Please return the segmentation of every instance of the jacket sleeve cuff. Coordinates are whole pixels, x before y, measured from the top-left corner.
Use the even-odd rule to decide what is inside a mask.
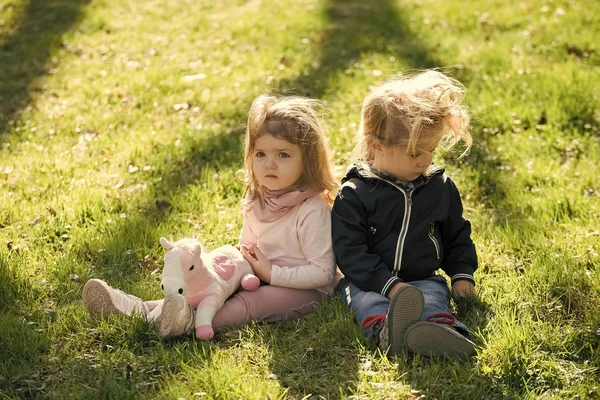
[[[451,278],[451,285],[452,285],[457,281],[461,280],[465,280],[469,281],[475,285],[475,280],[473,275],[464,273],[460,273],[453,275]]]
[[[402,281],[401,279],[395,276],[394,276],[388,280],[383,287],[380,293],[382,295],[386,297],[390,291],[393,286],[397,283]]]

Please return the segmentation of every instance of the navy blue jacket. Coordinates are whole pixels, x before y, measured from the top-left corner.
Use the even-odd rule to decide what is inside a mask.
[[[361,290],[377,292],[386,296],[395,283],[426,279],[440,268],[450,276],[453,283],[458,280],[474,281],[473,273],[477,268],[477,255],[471,236],[471,223],[463,217],[463,208],[458,189],[441,167],[426,177],[422,176],[405,187],[390,176],[376,173],[365,163],[356,163],[351,166],[343,180],[332,209],[332,224],[333,246],[338,266],[345,276]]]

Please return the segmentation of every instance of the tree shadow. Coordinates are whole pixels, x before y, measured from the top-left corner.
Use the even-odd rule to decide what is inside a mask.
[[[41,362],[41,355],[50,345],[50,341],[46,334],[40,329],[46,325],[50,319],[49,315],[37,307],[37,300],[47,294],[31,281],[21,269],[19,264],[22,260],[23,252],[18,248],[14,248],[8,252],[0,251],[0,327],[0,352],[2,356],[0,360],[0,396],[12,386],[12,381],[15,376],[20,377],[39,366]],[[9,241],[9,247],[13,243]]]
[[[428,397],[439,399],[471,399],[475,400],[484,399],[523,399],[525,394],[523,389],[504,384],[496,377],[472,371],[479,371],[478,362],[474,360],[464,361],[455,360],[444,358],[428,358],[417,356],[403,360],[399,360],[399,373],[413,389],[415,396]],[[460,384],[450,384],[451,381],[457,383],[457,376],[460,380]]]
[[[42,91],[41,87],[36,85],[36,80],[49,73],[51,66],[50,58],[54,50],[60,46],[62,35],[70,30],[79,20],[82,14],[82,9],[91,0],[30,0],[14,32],[7,37],[0,41],[0,135],[4,134],[9,128],[9,124],[17,119],[22,111],[29,105],[35,106],[35,93]]]
[[[8,361],[0,368],[0,394],[14,395],[18,398],[63,398],[66,392],[73,398],[116,398],[121,399],[154,398],[163,387],[165,381],[179,381],[185,366],[208,366],[213,356],[215,346],[185,338],[160,338],[150,322],[142,318],[127,318],[111,316],[107,320],[99,322],[99,327],[79,332],[77,343],[70,343],[74,333],[73,323],[60,324],[54,337],[41,333],[35,335],[30,326],[19,327],[16,323],[10,325],[12,331],[21,328],[20,341],[8,355]],[[60,315],[59,320],[73,320],[73,315]],[[18,353],[14,360],[10,358],[12,352]],[[53,357],[45,357],[42,353],[52,353]],[[31,353],[35,363],[27,359]],[[78,330],[82,326],[80,322],[76,322]]]
[[[400,9],[391,0],[375,0],[368,2],[356,0],[333,0],[328,3],[325,11],[327,27],[320,41],[319,57],[311,66],[295,79],[282,80],[279,86],[283,93],[292,92],[296,94],[320,99],[331,86],[331,78],[338,72],[351,68],[365,54],[388,54],[406,63],[411,68],[423,69],[440,66],[440,62],[432,54],[431,49],[427,48],[417,36],[408,26],[408,12]]]
[[[361,330],[354,321],[354,317],[343,302],[334,297],[330,301],[319,305],[314,313],[298,320],[268,325],[267,342],[272,351],[270,369],[282,386],[288,389],[292,397],[303,398],[307,397],[314,398],[337,398],[342,393],[348,393],[355,389],[358,379]]]

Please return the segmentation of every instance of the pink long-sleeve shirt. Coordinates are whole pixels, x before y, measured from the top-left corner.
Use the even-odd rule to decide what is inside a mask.
[[[323,196],[318,194],[302,202],[280,219],[272,222],[263,222],[258,220],[252,210],[244,212],[243,219],[243,226],[239,243],[249,248],[258,247],[272,264],[271,285],[300,289],[316,289],[323,293],[332,294],[334,286],[335,262],[332,246],[331,229],[331,210]]]

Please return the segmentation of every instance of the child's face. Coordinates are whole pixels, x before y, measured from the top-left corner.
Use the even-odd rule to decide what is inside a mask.
[[[302,175],[303,168],[301,147],[296,144],[291,143],[286,140],[277,138],[267,133],[256,139],[252,159],[254,173],[259,184],[270,190],[280,190],[289,188],[298,182]]]
[[[373,165],[377,170],[385,172],[394,176],[401,181],[409,182],[418,178],[421,174],[425,173],[432,162],[433,155],[432,151],[427,151],[417,148],[414,154],[407,152],[407,146],[395,145],[397,146],[383,147],[375,150],[374,155]]]

